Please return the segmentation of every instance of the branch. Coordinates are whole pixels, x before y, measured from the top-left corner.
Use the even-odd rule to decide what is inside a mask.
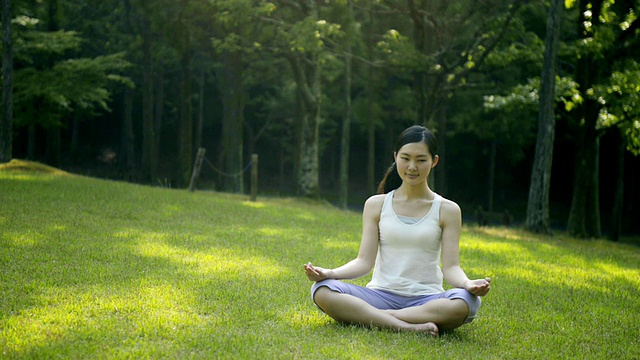
[[[509,29],[511,23],[514,18],[517,11],[519,9],[520,3],[519,1],[515,1],[513,6],[509,14],[503,25],[501,30],[498,36],[494,38],[494,41],[486,47],[486,50],[481,54],[479,59],[476,62],[477,66],[481,66],[484,62],[488,56],[496,47],[500,43],[507,33]],[[471,72],[471,68],[463,71],[460,75],[464,76]]]
[[[300,65],[300,61],[299,57],[295,54],[290,52],[286,52],[285,56],[289,61],[291,65],[293,72],[294,77],[298,86],[299,91],[302,97],[304,104],[309,108],[313,108],[316,103],[316,99],[308,85],[308,80],[306,74],[303,70]]]

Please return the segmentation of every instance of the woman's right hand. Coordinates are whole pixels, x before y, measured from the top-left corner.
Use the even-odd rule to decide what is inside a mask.
[[[310,280],[315,282],[323,280],[329,278],[329,272],[331,272],[331,270],[322,268],[321,267],[313,266],[311,262],[310,262],[304,265],[304,267],[305,273],[309,279]]]

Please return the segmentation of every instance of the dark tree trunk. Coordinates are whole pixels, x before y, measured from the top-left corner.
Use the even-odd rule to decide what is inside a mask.
[[[625,146],[621,130],[615,129],[617,152],[617,156],[615,175],[615,183],[614,200],[612,210],[610,239],[617,242],[620,238],[622,230],[622,219],[624,200],[624,168]]]
[[[578,123],[584,123],[579,129],[577,142],[578,146],[572,201],[567,228],[569,234],[582,238],[601,237],[599,207],[598,168],[599,146],[599,131],[596,127],[600,106],[597,101],[585,95],[584,101],[576,113]],[[576,69],[576,79],[580,89],[590,89],[605,72],[604,64],[588,56],[583,56],[578,61]],[[582,24],[587,20],[583,17],[590,4],[593,12],[592,17],[593,21],[598,22],[602,2],[593,3],[582,0],[580,4],[580,18],[578,19],[579,33],[583,35]]]
[[[341,136],[340,168],[339,181],[339,187],[340,191],[339,198],[339,206],[344,209],[348,207],[349,172],[350,148],[350,132],[352,112],[352,105],[351,101],[352,91],[352,65],[351,46],[347,46],[344,62],[345,72],[344,95],[345,105]],[[349,12],[349,21],[351,21],[353,6],[352,1],[349,0],[347,5]],[[353,36],[351,28],[349,28],[349,36]]]
[[[36,158],[36,126],[35,124],[31,124],[28,128],[28,141],[27,148],[28,146],[27,155],[28,159],[33,160],[37,159]]]
[[[53,166],[59,166],[61,162],[61,135],[60,124],[54,124],[45,130],[46,132],[46,139],[45,162]],[[47,30],[51,32],[59,30],[58,19],[58,0],[50,0],[48,6],[48,19]],[[53,62],[50,58],[48,66],[53,67]]]
[[[60,166],[61,162],[61,131],[60,126],[56,124],[46,129],[46,139],[45,162],[48,164],[55,167]]]
[[[124,93],[124,98],[122,132],[122,151],[124,154],[124,162],[126,178],[127,180],[136,179],[135,168],[135,139],[133,127],[133,101],[134,91],[128,87]]]
[[[564,1],[560,0],[552,0],[548,15],[547,30],[540,92],[538,132],[533,168],[532,172],[525,226],[528,230],[539,233],[550,233],[549,204],[549,197],[553,150],[553,146],[555,134],[555,116],[554,112],[555,100],[555,88],[556,62],[558,47],[561,17]]]
[[[243,67],[241,53],[237,52],[224,54],[224,73],[222,74],[223,88],[222,94],[223,108],[223,116],[222,139],[223,147],[222,151],[223,157],[224,170],[227,174],[223,177],[224,190],[229,192],[240,193],[244,192],[243,185],[243,176],[242,172],[243,166],[243,84],[242,71]]]
[[[488,167],[487,200],[487,211],[492,212],[494,207],[495,179],[496,167],[497,145],[497,139],[492,139],[490,144],[489,161]]]
[[[2,116],[0,128],[0,163],[9,162],[13,156],[12,152],[13,140],[12,134],[13,132],[13,49],[11,20],[12,16],[11,7],[11,0],[2,0],[2,13],[1,17],[2,25],[2,87],[3,91],[2,96]]]
[[[446,196],[447,192],[447,183],[446,179],[447,165],[447,139],[446,132],[448,119],[446,109],[442,108],[438,114],[438,129],[437,133],[438,143],[438,155],[440,159],[435,171],[435,185],[434,189],[440,194]]]
[[[299,121],[298,172],[298,191],[301,196],[316,198],[320,197],[319,178],[319,133],[321,98],[320,65],[315,54],[289,54],[288,58],[292,67],[297,86],[300,103]]]
[[[157,150],[157,155],[159,159],[160,155],[160,149],[163,117],[164,113],[164,70],[162,66],[158,66],[157,69],[156,80],[154,84],[155,89],[154,106],[154,134],[155,136],[154,141],[155,145],[154,145]],[[158,159],[156,159],[156,163],[158,163]]]
[[[143,17],[142,24],[142,39],[143,65],[142,114],[142,157],[141,162],[142,178],[147,181],[152,182],[157,178],[157,165],[158,159],[154,121],[153,116],[154,104],[153,99],[152,40],[151,25],[147,19]]]
[[[375,83],[375,71],[374,64],[375,34],[374,32],[375,16],[373,5],[369,3],[369,14],[370,26],[367,44],[367,51],[369,63],[367,75],[368,81],[368,85],[366,89],[368,106],[367,137],[367,194],[374,194],[376,187],[375,158],[375,133],[376,113],[375,106],[376,102]]]
[[[180,63],[181,69],[180,100],[180,118],[178,159],[178,187],[186,187],[189,183],[191,176],[191,171],[193,164],[193,134],[191,102],[190,68],[191,58],[190,49],[186,48],[182,50]],[[187,47],[186,42],[183,46]]]
[[[205,78],[205,71],[201,69],[200,74],[198,81],[198,87],[199,85],[198,94],[198,111],[196,132],[195,136],[196,138],[195,143],[195,147],[199,148],[203,146],[203,140],[204,118],[204,100]]]

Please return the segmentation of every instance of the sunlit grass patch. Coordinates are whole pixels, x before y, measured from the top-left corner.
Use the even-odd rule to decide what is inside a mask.
[[[310,301],[310,283],[302,273],[302,264],[309,261],[328,268],[340,265],[356,256],[360,240],[361,214],[337,209],[320,202],[292,199],[266,198],[251,203],[247,196],[163,189],[45,172],[0,170],[0,321],[0,358],[308,358],[312,359],[467,358],[511,359],[590,358],[634,359],[639,343],[640,251],[636,247],[599,240],[579,241],[560,233],[553,237],[537,236],[518,229],[464,227],[460,245],[462,266],[471,277],[492,276],[492,290],[474,322],[435,339],[415,334],[403,334],[335,324]],[[366,285],[368,277],[352,281]]]

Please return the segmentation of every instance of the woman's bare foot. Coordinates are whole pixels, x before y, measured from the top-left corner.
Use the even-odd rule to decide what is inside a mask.
[[[436,324],[432,322],[427,322],[429,323],[419,324],[412,324],[414,328],[414,331],[421,332],[425,333],[433,337],[437,337],[439,334],[439,330]]]

